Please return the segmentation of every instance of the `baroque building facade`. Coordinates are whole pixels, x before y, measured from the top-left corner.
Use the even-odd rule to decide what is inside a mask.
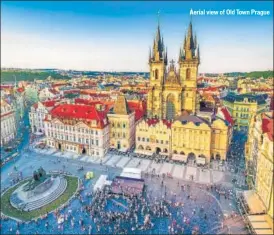
[[[13,107],[7,103],[7,102],[2,99],[1,100],[1,146],[8,143],[10,141],[14,139],[16,135],[16,130],[15,113]]]
[[[109,123],[106,112],[100,107],[84,105],[66,104],[62,104],[53,108],[44,120],[45,125],[46,144],[51,147],[53,147],[61,151],[70,151],[81,155],[84,154],[101,158],[105,156],[109,147]]]
[[[197,81],[198,67],[200,63],[200,58],[199,49],[196,36],[193,36],[192,27],[192,23],[190,22],[187,35],[185,37],[183,46],[180,50],[178,63],[179,65],[179,71],[176,71],[173,59],[168,69],[166,68],[168,63],[167,54],[167,50],[164,45],[164,41],[161,35],[159,23],[153,45],[153,49],[149,53],[150,79],[147,106],[147,114],[148,118],[156,118],[172,120],[176,116],[180,114],[183,109],[193,114],[199,109],[199,96],[197,92]]]

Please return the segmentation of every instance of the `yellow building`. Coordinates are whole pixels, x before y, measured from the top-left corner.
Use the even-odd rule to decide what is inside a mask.
[[[244,202],[242,205],[244,209],[246,204],[249,207],[246,211],[248,215],[249,227],[257,235],[257,229],[260,228],[260,234],[273,234],[273,183],[274,185],[273,176],[273,157],[274,159],[273,150],[273,112],[265,113],[259,114],[254,117],[250,127],[249,138],[246,147],[248,148],[246,152],[248,154],[247,158],[252,162],[255,169],[253,173],[254,174],[253,179],[255,179],[255,184],[251,185],[252,189],[243,193]],[[260,221],[260,224],[256,224],[256,221]]]
[[[239,129],[247,130],[249,125],[250,120],[252,116],[253,115],[266,111],[267,105],[266,98],[267,100],[267,95],[261,95],[241,94],[241,95],[233,93],[229,93],[226,97],[223,98],[223,105],[225,105],[228,109],[232,116],[235,121],[235,126],[238,130]]]
[[[222,160],[226,160],[226,155],[230,142],[232,126],[223,120],[219,119],[214,120],[211,122],[193,115],[188,115],[185,111],[182,115],[176,117],[174,122],[165,120],[153,119],[144,120],[136,126],[136,152],[141,154],[150,155],[154,153],[162,155],[168,156],[175,161],[186,162],[191,160],[201,164],[209,163],[211,157],[212,158]]]
[[[222,160],[226,160],[226,155],[230,142],[231,133],[232,127],[228,123],[223,120],[219,119],[214,120],[211,122],[196,116],[190,115],[183,115],[176,118],[176,121],[172,125],[172,159],[174,160],[187,162],[190,159],[196,160],[198,164],[199,163],[208,163],[211,158]]]
[[[121,151],[126,151],[130,149],[134,145],[135,133],[135,112],[129,109],[127,101],[123,95],[119,95],[115,103],[114,107],[112,108],[108,114],[108,118],[110,123],[110,148],[115,148]]]
[[[163,37],[161,37],[159,24],[154,42],[153,49],[149,56],[150,74],[149,90],[147,104],[147,116],[150,118],[156,118],[171,120],[176,116],[179,115],[182,110],[186,110],[194,114],[199,105],[196,104],[199,102],[197,91],[197,81],[198,67],[200,63],[200,59],[199,50],[196,38],[196,35],[194,38],[192,31],[192,23],[190,23],[187,34],[184,40],[184,46],[180,49],[179,64],[179,72],[176,71],[173,59],[168,70],[165,69],[168,63],[167,58],[167,51],[164,46]]]
[[[141,154],[149,155],[150,156],[154,154],[154,153],[162,155],[169,156],[171,155],[171,122],[170,122],[166,120],[161,120],[154,118],[156,119],[152,119],[142,120],[141,122],[137,124],[136,129],[136,148],[135,152]]]

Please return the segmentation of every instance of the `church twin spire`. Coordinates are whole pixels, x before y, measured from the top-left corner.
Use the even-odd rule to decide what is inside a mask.
[[[159,17],[159,12],[158,15],[158,25],[156,35],[154,41],[152,52],[151,53],[151,48],[149,51],[149,63],[154,62],[164,62],[166,66],[167,64],[167,47],[165,51],[165,48],[164,43],[163,36],[161,36],[160,26]]]
[[[185,61],[188,60],[198,59],[199,63],[200,62],[200,58],[199,47],[197,43],[197,35],[193,36],[192,23],[192,21],[191,20],[188,29],[187,35],[185,35],[183,47],[181,48],[180,49],[179,58],[179,62]]]
[[[184,38],[184,42],[182,47],[180,49],[179,55],[179,59],[178,61],[179,63],[184,61],[189,60],[197,59],[200,64],[200,57],[199,46],[197,42],[197,38],[196,33],[193,37],[192,21],[191,19],[188,29],[187,33]],[[154,62],[163,62],[166,66],[168,62],[167,59],[167,48],[164,47],[164,42],[163,37],[161,34],[159,18],[159,12],[158,14],[158,24],[156,34],[153,45],[152,52],[150,48],[149,51],[149,63]]]

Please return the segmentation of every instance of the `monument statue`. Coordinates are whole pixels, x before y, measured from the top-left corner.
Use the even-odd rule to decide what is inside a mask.
[[[32,182],[31,180],[28,184],[24,186],[23,190],[26,191],[30,191],[32,190],[39,185],[44,182],[45,182],[45,181],[48,177],[45,171],[41,166],[36,172],[36,169],[33,173],[33,177]]]

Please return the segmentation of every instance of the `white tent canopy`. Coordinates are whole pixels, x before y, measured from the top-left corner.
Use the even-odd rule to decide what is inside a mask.
[[[110,185],[111,182],[107,180],[107,175],[101,175],[97,181],[96,182],[93,188],[94,191],[99,190],[97,189],[102,190],[105,185]]]
[[[142,170],[137,168],[124,168],[123,171],[120,176],[125,177],[136,179],[141,179],[141,174]]]

